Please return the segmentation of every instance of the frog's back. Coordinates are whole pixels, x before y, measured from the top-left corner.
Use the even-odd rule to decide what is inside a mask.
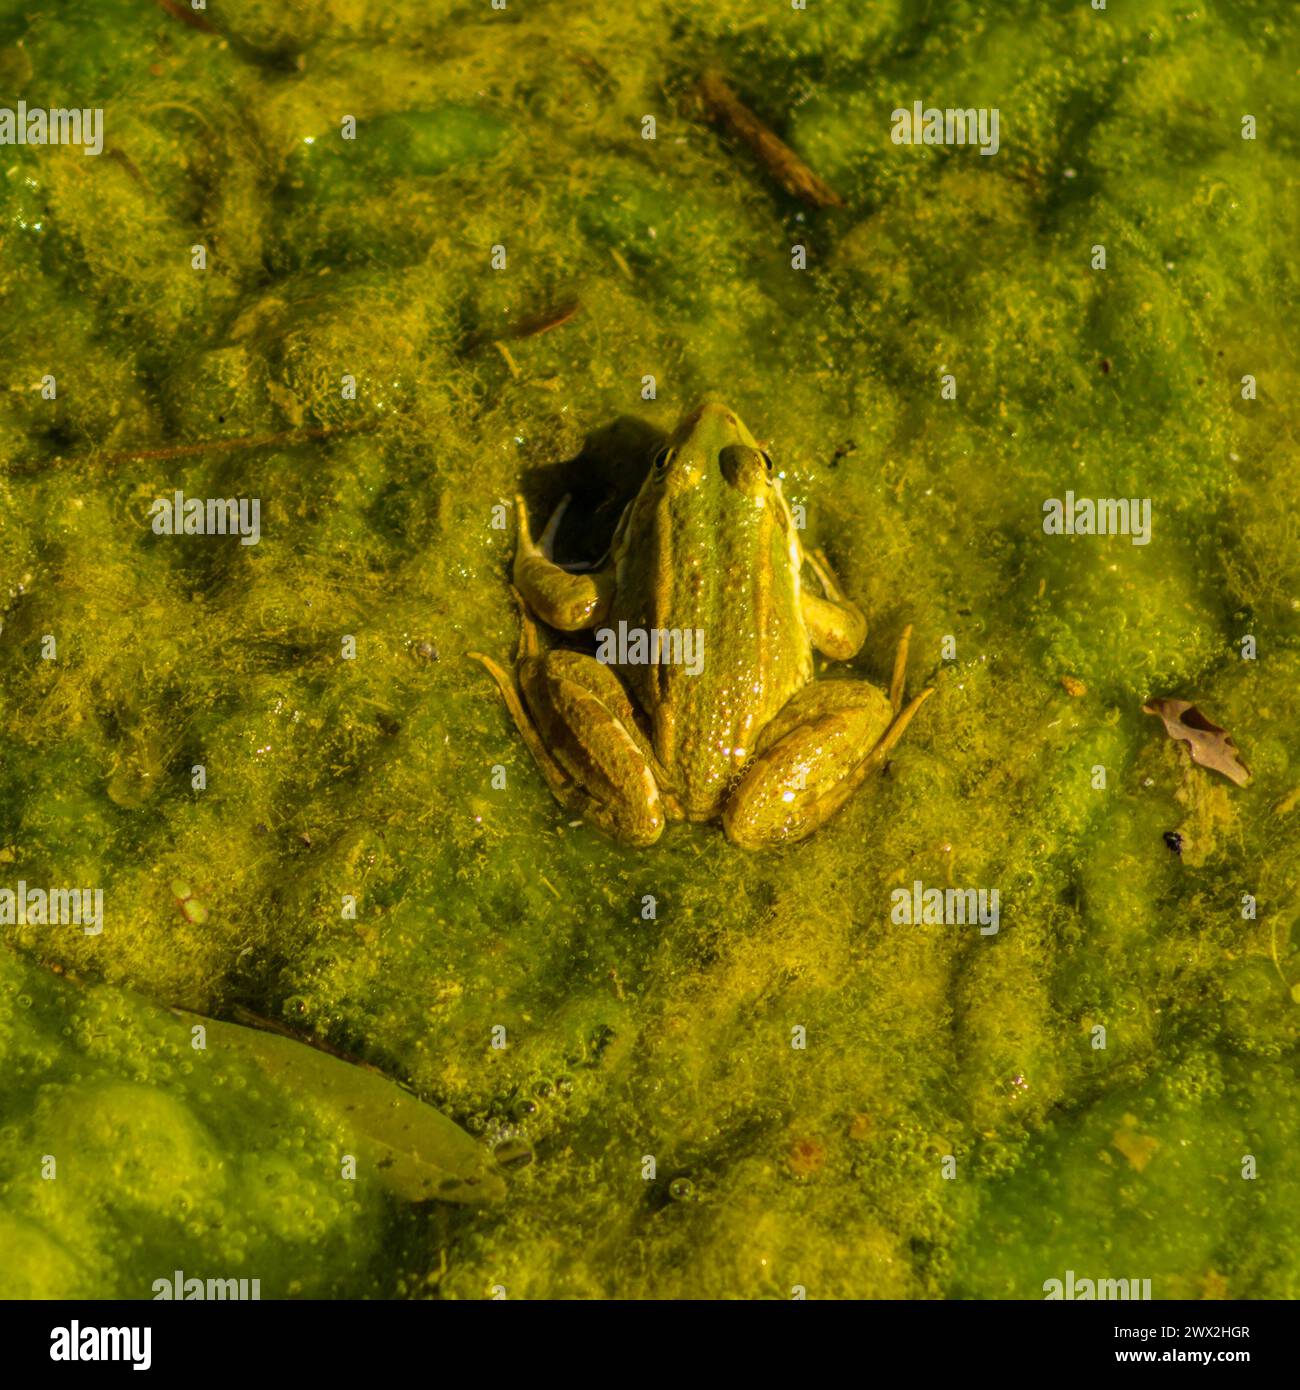
[[[760,731],[812,674],[812,651],[800,608],[799,548],[789,511],[773,483],[769,493],[742,490],[705,470],[691,490],[644,490],[630,509],[618,555],[612,629],[669,635],[660,645],[667,662],[622,665],[619,670],[649,719],[655,752],[671,779],[673,791],[685,817],[700,821],[718,815],[727,791],[752,753]]]

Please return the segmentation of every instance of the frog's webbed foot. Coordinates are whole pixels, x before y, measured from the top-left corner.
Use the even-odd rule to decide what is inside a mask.
[[[815,681],[799,691],[767,726],[756,745],[756,753],[724,808],[723,826],[730,839],[743,848],[760,849],[803,840],[833,816],[873,771],[881,766],[933,689],[927,688],[905,706],[901,703],[910,631],[909,626],[899,644],[890,697],[866,681]]]
[[[519,665],[520,689],[494,661],[480,653],[469,654],[485,666],[498,685],[514,723],[556,799],[566,810],[583,817],[612,838],[638,847],[653,844],[661,835],[665,819],[653,751],[637,724],[630,699],[612,670],[589,656],[562,648],[539,654],[524,654]]]
[[[822,586],[825,597],[820,597],[806,588],[801,590],[801,604],[805,623],[815,649],[834,660],[846,660],[857,654],[868,632],[866,619],[860,608],[846,595],[821,549],[805,553],[804,558]]]
[[[513,571],[514,586],[524,597],[530,609],[544,622],[557,630],[570,631],[591,627],[604,620],[608,614],[614,591],[614,576],[611,568],[578,573],[555,563],[552,557],[555,535],[569,500],[567,495],[555,510],[537,541],[531,537],[524,498],[516,496],[518,539]]]

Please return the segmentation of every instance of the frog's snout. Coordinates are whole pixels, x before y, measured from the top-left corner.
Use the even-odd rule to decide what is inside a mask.
[[[715,421],[728,428],[735,429],[739,428],[739,422],[733,411],[721,402],[711,401],[703,401],[683,421],[681,428],[684,433],[689,433],[698,425],[707,420],[711,422]]]
[[[710,446],[717,447],[724,443],[739,440],[750,444],[752,437],[733,410],[719,401],[703,401],[683,418],[674,434],[672,442],[678,446],[691,442],[701,446],[703,452],[709,452]]]

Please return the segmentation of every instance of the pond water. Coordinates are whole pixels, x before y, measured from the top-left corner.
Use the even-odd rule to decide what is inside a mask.
[[[1155,1298],[1300,1296],[1297,874],[1300,563],[1295,418],[1297,16],[1282,3],[916,4],[769,6],[698,0],[604,6],[227,1],[187,20],[184,5],[71,0],[45,12],[0,3],[0,89],[33,107],[102,107],[104,150],[7,145],[0,156],[0,883],[102,889],[104,930],[5,921],[0,1020],[0,1295],[148,1297],[160,1276],[258,1277],[263,1297],[677,1297],[1038,1298],[1053,1277],[1150,1278]],[[509,661],[518,633],[501,508],[522,488],[535,520],[571,491],[560,556],[596,561],[667,431],[703,398],[726,400],[768,446],[787,491],[870,622],[849,673],[886,686],[900,630],[913,624],[910,687],[937,686],[886,768],[813,838],[775,854],[741,853],[712,825],[676,825],[644,852],[610,843],[553,802],[472,649]],[[503,1161],[506,1194],[483,1204],[408,1201],[362,1156],[340,1106],[194,1036],[172,1009],[273,1022],[360,1059],[413,1089]],[[712,68],[837,193],[843,207],[808,207],[700,111],[695,82]],[[1190,700],[1234,737],[1252,777],[1243,787],[1197,765],[1141,706],[1154,696]],[[259,500],[259,540],[155,533],[150,507],[175,496]],[[997,109],[999,150],[892,142],[894,110]],[[918,884],[999,892],[998,928],[895,920],[893,890]],[[1068,496],[1146,504],[1147,536],[1045,533],[1044,503]]]

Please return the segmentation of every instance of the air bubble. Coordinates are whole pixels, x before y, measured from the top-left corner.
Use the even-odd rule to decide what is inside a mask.
[[[514,1137],[500,1141],[492,1150],[493,1157],[498,1165],[508,1172],[518,1171],[532,1163],[534,1155],[531,1145],[525,1139]]]

